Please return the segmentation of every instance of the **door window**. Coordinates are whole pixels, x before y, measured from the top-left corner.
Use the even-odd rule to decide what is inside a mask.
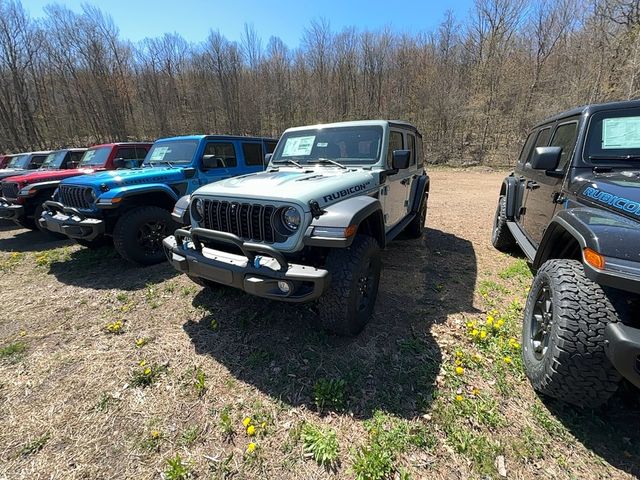
[[[390,134],[388,152],[388,164],[391,165],[393,152],[395,150],[403,150],[403,137],[402,133],[395,131],[391,131]]]
[[[265,153],[273,153],[276,147],[277,143],[276,141],[266,141],[266,148],[267,152]]]
[[[531,132],[527,138],[519,157],[518,162],[520,165],[524,165],[530,156],[533,149],[533,144],[536,138],[536,132]]]
[[[73,151],[75,152],[71,152],[69,158],[67,168],[77,168],[79,165],[82,158],[84,154],[84,152],[80,151]]]
[[[214,143],[208,143],[205,148],[204,155],[209,155],[213,156],[215,165],[213,168],[231,168],[237,166],[237,162],[235,150],[233,143],[221,142]]]
[[[136,154],[138,159],[140,160],[144,160],[147,154],[148,150],[144,148],[140,147],[137,147],[136,150]]]
[[[558,146],[562,148],[560,159],[556,171],[564,171],[569,163],[577,138],[577,123],[573,122],[571,123],[565,124],[558,126],[553,136],[550,146]]]
[[[408,149],[409,149],[411,153],[410,156],[410,166],[415,166],[416,164],[417,153],[416,150],[416,143],[415,136],[412,134],[407,134],[408,145]]]
[[[44,162],[46,158],[46,155],[34,155],[28,169],[36,169],[41,167]]]
[[[115,158],[121,158],[125,160],[135,160],[137,159],[136,152],[135,148],[129,147],[121,147],[120,149],[119,147],[117,154]]]
[[[262,145],[259,143],[243,143],[242,146],[246,166],[258,166],[262,165],[264,160],[264,156],[262,153]]]

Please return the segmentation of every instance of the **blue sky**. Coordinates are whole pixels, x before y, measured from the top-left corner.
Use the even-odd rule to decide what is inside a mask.
[[[272,36],[278,36],[291,47],[297,47],[305,27],[314,19],[327,18],[335,32],[346,26],[354,26],[360,30],[377,30],[388,26],[396,32],[429,31],[435,29],[442,20],[447,10],[451,10],[458,20],[466,16],[473,4],[473,0],[459,0],[435,2],[426,0],[399,2],[387,0],[318,0],[311,2],[288,0],[261,1],[257,0],[220,0],[216,1],[194,0],[106,0],[101,1],[71,0],[58,0],[57,3],[79,12],[83,3],[95,4],[112,16],[123,37],[135,41],[148,37],[156,37],[168,33],[178,32],[189,41],[196,42],[204,41],[210,30],[218,30],[230,40],[240,40],[245,23],[252,25],[265,43]],[[43,16],[43,6],[54,2],[49,0],[22,0],[24,7],[35,17]]]

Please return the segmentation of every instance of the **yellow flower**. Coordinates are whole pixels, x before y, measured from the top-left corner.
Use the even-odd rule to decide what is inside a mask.
[[[459,358],[463,356],[462,352],[458,351],[456,351],[455,356]]]
[[[249,425],[247,428],[247,433],[250,437],[251,436],[255,435],[255,426],[253,425]]]
[[[504,320],[501,319],[499,320],[495,323],[495,327],[497,328],[501,328],[504,324]]]
[[[24,330],[23,330],[19,332],[19,335],[22,337],[26,336],[27,332]]]
[[[146,365],[146,361],[144,360],[143,360],[139,362],[139,366],[143,367],[144,366]]]
[[[484,330],[483,329],[480,333],[480,337],[481,339],[485,339],[487,336],[487,332]]]
[[[490,315],[489,315],[486,320],[486,324],[488,325],[492,325],[494,322],[494,317]]]
[[[471,393],[475,396],[479,394],[479,389],[474,387],[475,388],[473,388]]]
[[[458,394],[459,395],[456,395],[455,399],[457,400],[455,401],[462,402],[464,400],[463,396]]]
[[[460,359],[456,359],[454,363],[456,364],[454,365],[460,366],[458,365],[462,365],[462,363]]]
[[[153,430],[151,433],[151,437],[154,439],[158,439],[160,436],[160,432],[156,430]]]
[[[512,360],[510,356],[505,356],[507,357],[503,357],[505,358],[503,359],[505,363],[510,364],[512,363]]]
[[[252,442],[248,444],[246,451],[246,453],[252,453],[254,452],[256,448],[256,444]]]
[[[456,367],[455,371],[457,375],[462,375],[464,372],[464,368],[460,366]]]
[[[475,361],[479,362],[482,361],[482,358],[480,354],[476,353],[473,357]]]
[[[139,338],[135,340],[135,343],[136,347],[141,347],[145,345],[146,343],[146,339],[144,338]]]
[[[477,329],[473,329],[471,333],[471,335],[475,337],[478,336],[479,332]]]
[[[466,323],[467,328],[471,329],[472,328],[474,327],[474,323],[470,321]]]
[[[147,375],[151,375],[151,370],[150,368],[146,368],[144,371],[144,374]]]
[[[249,426],[251,424],[252,420],[250,417],[245,417],[242,422],[245,428]]]

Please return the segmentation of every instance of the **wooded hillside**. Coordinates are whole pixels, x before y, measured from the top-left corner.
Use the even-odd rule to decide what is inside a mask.
[[[636,0],[477,0],[466,18],[445,17],[436,31],[395,34],[388,31],[333,30],[329,22],[321,19],[309,24],[298,47],[290,48],[277,37],[261,40],[250,26],[239,43],[224,37],[224,26],[212,24],[212,33],[201,43],[193,44],[174,34],[133,43],[123,38],[106,12],[88,6],[79,14],[58,5],[48,7],[44,19],[32,19],[19,2],[0,1],[0,151],[18,151],[115,140],[155,138],[190,133],[280,134],[288,126],[328,121],[369,118],[397,118],[414,122],[423,133],[428,162],[510,164],[529,126],[548,115],[581,104],[640,96],[640,2]]]

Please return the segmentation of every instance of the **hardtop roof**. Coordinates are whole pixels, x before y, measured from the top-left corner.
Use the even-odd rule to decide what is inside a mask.
[[[565,118],[572,117],[578,115],[590,115],[599,111],[620,109],[629,108],[635,108],[640,107],[640,100],[627,100],[625,101],[621,101],[583,105],[578,107],[561,112],[546,119],[536,124],[534,128],[537,128],[541,126],[561,120]]]

